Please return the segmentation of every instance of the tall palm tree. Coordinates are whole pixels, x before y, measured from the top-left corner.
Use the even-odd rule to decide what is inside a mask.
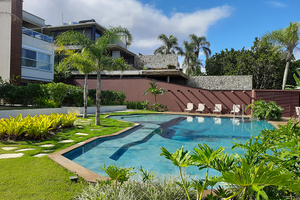
[[[282,90],[284,90],[286,84],[289,66],[291,61],[293,58],[293,51],[296,49],[300,49],[296,46],[299,44],[300,38],[300,22],[291,22],[289,26],[288,26],[284,29],[280,29],[264,34],[261,39],[261,43],[266,41],[272,43],[275,47],[279,47],[283,49],[286,53],[285,57],[286,61],[286,65],[284,73],[283,81],[282,86]]]
[[[211,50],[209,49],[210,45],[210,42],[207,41],[205,36],[196,37],[198,36],[194,34],[190,34],[189,37],[191,41],[191,43],[194,47],[195,55],[197,59],[199,56],[200,51],[201,49],[206,56],[206,60],[211,54]]]
[[[87,118],[87,105],[88,85],[87,83],[88,75],[96,70],[96,68],[95,64],[91,58],[88,51],[83,51],[75,53],[72,51],[68,51],[67,54],[69,54],[69,57],[65,58],[62,62],[61,61],[57,67],[58,70],[63,72],[67,71],[71,68],[77,68],[80,73],[84,74],[85,79],[84,82],[84,109],[83,118]]]
[[[154,51],[154,54],[175,54],[177,52],[182,52],[182,48],[178,46],[178,42],[177,37],[175,37],[172,35],[171,34],[168,38],[165,34],[162,34],[158,36],[158,40],[161,40],[163,43],[163,45],[158,48]]]
[[[132,36],[129,31],[125,28],[119,27],[111,27],[110,29],[106,30],[102,36],[98,40],[94,42],[90,42],[91,40],[87,37],[82,37],[81,35],[72,33],[70,32],[64,33],[58,38],[57,43],[61,45],[79,45],[81,48],[81,50],[88,51],[90,58],[94,63],[95,67],[95,71],[97,74],[97,79],[96,100],[96,110],[95,125],[100,125],[100,108],[101,78],[101,72],[104,70],[119,70],[123,71],[127,66],[123,58],[112,58],[109,54],[109,50],[112,44],[121,37],[126,37],[128,42],[127,44],[132,42]]]
[[[191,75],[199,75],[201,71],[201,67],[203,66],[202,62],[196,56],[194,50],[194,44],[190,43],[189,43],[186,41],[183,42],[184,49],[185,50],[180,53],[181,56],[184,56],[184,61],[182,65],[185,70],[186,74]]]
[[[148,83],[152,86],[146,90],[143,94],[143,95],[147,95],[145,94],[150,93],[154,95],[155,99],[155,104],[156,102],[156,96],[158,95],[162,95],[166,93],[166,92],[167,91],[162,88],[158,88],[158,86],[156,82],[157,81],[152,80],[154,81]]]

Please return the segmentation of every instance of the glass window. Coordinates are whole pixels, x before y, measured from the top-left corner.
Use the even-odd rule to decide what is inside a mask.
[[[33,51],[26,49],[22,49],[22,57],[31,59],[36,60],[36,53],[37,52]]]
[[[44,62],[50,63],[50,55],[44,54],[42,53],[38,53],[38,60]]]

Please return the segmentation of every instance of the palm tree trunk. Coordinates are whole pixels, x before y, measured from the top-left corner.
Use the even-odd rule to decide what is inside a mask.
[[[96,114],[95,125],[100,125],[100,105],[101,101],[100,97],[101,89],[101,71],[97,71],[97,83],[96,98]]]
[[[290,58],[292,53],[288,52],[286,65],[284,73],[283,82],[282,86],[282,90],[285,90],[285,87],[287,79],[288,72],[289,66],[291,59]]]
[[[87,88],[87,84],[88,74],[85,74],[84,89],[84,109],[83,118],[87,118],[87,95],[88,91]]]

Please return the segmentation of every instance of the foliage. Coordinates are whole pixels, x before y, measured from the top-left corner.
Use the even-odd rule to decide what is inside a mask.
[[[148,94],[146,93],[152,93],[150,94],[154,95],[155,101],[156,104],[156,96],[158,95],[162,95],[166,93],[167,91],[162,88],[158,88],[157,82],[154,80],[151,81],[153,82],[149,82],[149,83],[151,87],[146,90],[143,94],[144,95]]]
[[[68,127],[73,125],[78,115],[73,113],[68,114],[59,114],[43,115],[35,116],[31,117],[30,115],[24,118],[20,113],[16,118],[11,117],[8,119],[0,119],[0,137],[3,139],[25,139],[23,138],[32,139],[46,139],[47,134],[50,130],[55,129],[62,127]]]
[[[168,110],[168,107],[163,105],[164,104],[160,104],[159,102],[157,102],[155,103],[149,107],[146,107],[147,110],[158,111],[159,112],[163,112]]]
[[[219,53],[217,53],[206,60],[205,70],[206,68],[206,74],[210,76],[217,75],[253,75],[253,89],[281,89],[281,81],[284,74],[284,68],[285,62],[280,51],[275,51],[274,53],[271,43],[267,43],[261,44],[256,37],[253,45],[250,50],[243,49],[237,51],[233,49],[229,50],[227,49],[223,50]],[[295,70],[299,65],[300,61],[295,61],[290,63],[291,64],[287,80],[287,84],[294,85],[294,80],[292,75],[295,71]]]
[[[284,109],[276,104],[276,102],[272,101],[271,101],[267,103],[266,102],[262,100],[259,100],[255,102],[251,104],[250,104],[246,107],[245,111],[249,108],[251,107],[252,111],[252,117],[263,120],[278,121],[281,119],[282,114],[284,111]]]
[[[93,67],[95,72],[97,73],[96,112],[96,119],[95,124],[100,126],[100,103],[101,81],[101,72],[104,70],[119,70],[124,71],[127,67],[127,66],[123,58],[114,58],[109,55],[110,48],[113,43],[120,39],[120,37],[126,38],[128,46],[132,41],[132,36],[129,31],[125,28],[119,27],[111,27],[103,33],[103,34],[99,39],[94,42],[89,39],[91,38],[86,37],[84,33],[80,33],[72,31],[65,32],[58,36],[55,43],[61,46],[66,45],[78,45],[81,47],[80,51],[85,51],[88,55],[90,63],[94,65]]]
[[[125,105],[127,106],[127,109],[136,109],[143,110],[147,110],[148,106],[150,102],[146,100],[146,101],[141,102],[139,101],[125,101],[124,104]]]
[[[176,52],[180,52],[182,51],[181,47],[178,46],[178,42],[177,37],[175,37],[172,35],[171,34],[168,38],[165,34],[160,34],[157,39],[163,42],[163,44],[154,51],[154,54],[175,54]]]
[[[126,98],[126,96],[124,92],[122,91],[117,91],[105,90],[101,90],[100,97],[102,106],[103,105],[123,105]],[[96,89],[90,89],[88,92],[88,97],[92,99],[94,103],[96,100],[95,96],[96,94]]]
[[[263,35],[261,39],[261,43],[265,43],[268,42],[272,43],[275,50],[275,51],[279,49],[285,51],[285,57],[286,63],[282,84],[282,90],[284,90],[286,85],[289,68],[290,63],[294,57],[293,53],[294,49],[298,49],[298,47],[297,47],[300,42],[300,22],[291,22],[289,26],[288,26],[284,29],[280,29],[273,31],[267,33]]]

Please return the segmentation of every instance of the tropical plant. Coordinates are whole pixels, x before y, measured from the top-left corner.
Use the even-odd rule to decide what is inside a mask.
[[[201,72],[201,68],[202,64],[201,62],[197,63],[196,62],[197,59],[194,51],[194,47],[193,44],[189,43],[186,41],[183,42],[184,49],[185,50],[180,53],[182,57],[183,56],[184,56],[184,60],[182,65],[185,70],[185,73],[189,75],[200,74],[197,72]]]
[[[93,61],[89,52],[82,49],[82,51],[78,52],[71,51],[67,51],[67,55],[70,55],[61,61],[57,67],[58,71],[66,71],[70,69],[70,67],[73,68],[75,67],[80,73],[84,74],[85,79],[84,82],[84,92],[83,96],[84,102],[84,109],[83,118],[87,118],[87,106],[88,101],[87,97],[88,93],[88,85],[87,83],[88,75],[96,70],[96,67],[94,62]],[[82,33],[71,31],[72,34],[78,35],[78,37],[85,37],[84,32]],[[59,35],[56,41],[59,41]]]
[[[157,39],[163,42],[163,45],[157,48],[154,52],[154,54],[175,54],[177,52],[182,52],[182,48],[178,46],[178,42],[177,37],[175,37],[172,35],[171,34],[168,38],[165,34],[160,34]]]
[[[286,54],[285,57],[286,63],[282,84],[282,90],[284,90],[286,85],[289,68],[290,63],[293,58],[293,51],[296,49],[300,49],[296,46],[299,44],[300,40],[300,22],[294,23],[296,22],[291,22],[289,26],[288,26],[284,29],[280,29],[273,31],[264,34],[260,40],[261,40],[263,44],[265,41],[271,42],[278,50],[278,47],[285,50]]]
[[[272,101],[271,101],[267,103],[266,102],[262,100],[259,100],[255,102],[246,106],[245,113],[247,110],[247,109],[251,107],[252,111],[252,117],[263,120],[278,121],[281,119],[282,114],[284,111],[284,109],[276,104],[276,102]]]
[[[123,58],[114,58],[109,55],[109,50],[112,44],[121,37],[126,37],[129,45],[132,41],[132,36],[129,31],[125,28],[119,27],[112,27],[105,31],[101,37],[94,42],[90,42],[90,39],[81,34],[73,34],[70,32],[66,32],[62,34],[57,42],[57,44],[61,46],[66,45],[79,45],[81,48],[81,50],[87,51],[89,56],[91,60],[95,65],[95,70],[94,70],[97,74],[97,79],[96,102],[96,108],[95,125],[100,125],[100,108],[101,78],[101,72],[104,70],[119,70],[123,71],[127,66]]]
[[[206,60],[211,54],[211,50],[209,49],[210,45],[210,42],[207,41],[205,36],[202,36],[198,37],[198,36],[194,34],[190,34],[189,37],[191,41],[191,45],[192,45],[194,50],[196,59],[200,58],[198,57],[201,49],[206,56]]]
[[[161,152],[160,156],[165,156],[165,157],[173,162],[173,164],[179,168],[180,176],[182,183],[182,185],[186,193],[188,199],[190,200],[190,197],[188,191],[187,184],[183,177],[182,172],[182,167],[187,167],[193,164],[194,164],[191,158],[191,155],[189,155],[190,151],[186,150],[187,151],[183,151],[183,146],[179,149],[177,149],[177,151],[173,153],[171,153],[166,149],[163,147],[161,147],[162,153]]]
[[[149,83],[151,87],[146,90],[143,94],[144,95],[148,94],[146,93],[152,93],[150,94],[154,95],[155,101],[156,104],[156,96],[158,95],[162,95],[166,93],[167,91],[162,88],[159,88],[158,90],[158,86],[156,81],[154,80],[151,81],[153,82],[149,82]]]
[[[141,171],[142,179],[143,183],[148,183],[152,181],[153,179],[157,177],[157,175],[154,171],[150,171],[146,170],[141,166],[141,168],[139,168],[140,173]]]

